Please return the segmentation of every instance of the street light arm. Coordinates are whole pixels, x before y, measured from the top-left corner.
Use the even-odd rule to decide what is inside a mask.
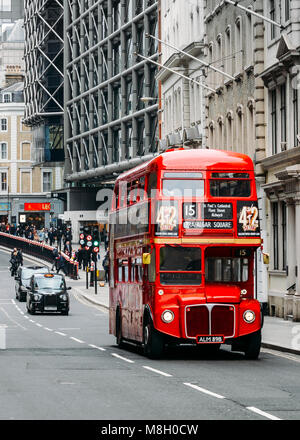
[[[216,93],[216,90],[209,87],[204,84],[189,77],[178,72],[152,60],[149,58],[145,57],[142,55],[135,52],[134,51],[134,55],[150,62],[166,70],[170,71],[170,72],[179,76],[202,87],[212,92]]]
[[[199,59],[192,55],[180,49],[175,46],[160,39],[148,33],[145,34],[146,38],[151,38],[165,45],[190,58],[206,67],[211,69],[228,78],[232,80],[236,79],[231,75],[223,71],[204,61]]]
[[[224,3],[230,4],[246,12],[272,24],[278,27],[283,30],[284,28],[285,27],[281,24],[263,15],[257,13],[251,9],[248,8],[239,4],[239,2],[231,0],[223,0],[226,2]]]

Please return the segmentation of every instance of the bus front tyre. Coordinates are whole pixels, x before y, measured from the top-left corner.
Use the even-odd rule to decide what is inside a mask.
[[[246,340],[244,352],[245,354],[245,358],[249,360],[254,360],[258,359],[260,353],[261,345],[261,331],[258,331],[258,332],[248,335]]]
[[[149,322],[144,325],[143,333],[144,335],[144,354],[150,358],[153,359],[158,359],[163,353],[164,348],[164,344],[162,336],[157,332],[155,330],[150,322]]]

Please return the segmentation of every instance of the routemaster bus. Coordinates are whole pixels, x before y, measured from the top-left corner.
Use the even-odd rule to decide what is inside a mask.
[[[262,318],[260,303],[256,300],[254,276],[256,250],[261,246],[258,205],[253,163],[248,156],[227,151],[174,148],[121,175],[116,181],[110,215],[110,286],[109,321],[110,333],[116,336],[117,345],[123,346],[126,341],[142,344],[145,355],[154,358],[161,356],[166,344],[195,344],[217,349],[223,344],[231,345],[231,350],[244,352],[247,359],[256,359],[260,353]]]

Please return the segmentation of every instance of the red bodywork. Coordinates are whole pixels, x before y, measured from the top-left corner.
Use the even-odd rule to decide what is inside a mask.
[[[180,340],[195,341],[198,335],[223,335],[227,341],[261,330],[260,303],[255,299],[254,272],[254,258],[256,249],[261,246],[260,232],[243,234],[239,230],[239,207],[243,201],[246,207],[257,206],[257,197],[253,164],[250,158],[241,154],[216,150],[185,150],[181,149],[167,152],[140,166],[120,176],[116,183],[111,218],[119,212],[125,213],[127,205],[143,210],[146,205],[149,209],[149,219],[147,227],[139,231],[135,228],[123,227],[122,232],[115,226],[110,227],[110,333],[116,335],[116,316],[118,311],[121,317],[122,337],[138,342],[143,342],[143,324],[145,312],[150,314],[155,329],[165,335]],[[155,218],[156,205],[161,201],[167,199],[162,192],[162,183],[165,173],[202,173],[204,184],[204,194],[200,197],[180,198],[172,197],[178,205],[178,230],[174,236],[156,235],[155,225],[150,220]],[[181,246],[196,247],[202,250],[202,265],[201,269],[202,281],[199,285],[169,285],[161,284],[160,273],[160,247],[168,246]],[[232,204],[232,216],[227,221],[232,223],[232,228],[222,229],[210,229],[206,227],[202,230],[184,228],[182,203],[189,202],[199,204],[200,218],[202,204]],[[225,258],[234,256],[238,252],[247,253],[249,276],[247,280],[234,283],[206,282],[205,265],[207,257],[216,255]],[[232,199],[210,196],[210,183],[213,173],[247,173],[252,187],[250,196]],[[156,255],[155,281],[149,282],[149,267],[144,264],[142,277],[137,279],[132,265],[137,261],[141,262],[142,256],[146,251]],[[153,174],[157,175],[156,195],[152,199],[146,195]],[[160,318],[165,309],[174,312],[174,321],[167,324]],[[246,323],[242,315],[248,310],[254,311],[256,317],[253,323]],[[122,197],[121,190],[125,187],[135,189],[134,197]],[[122,269],[128,274],[120,281]],[[125,264],[124,269],[120,267],[120,261]]]

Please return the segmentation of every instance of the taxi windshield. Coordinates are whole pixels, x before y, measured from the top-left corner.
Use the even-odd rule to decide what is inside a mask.
[[[63,279],[59,276],[48,277],[42,276],[44,277],[38,277],[36,278],[36,282],[38,289],[43,289],[60,290],[65,288],[65,283]]]

